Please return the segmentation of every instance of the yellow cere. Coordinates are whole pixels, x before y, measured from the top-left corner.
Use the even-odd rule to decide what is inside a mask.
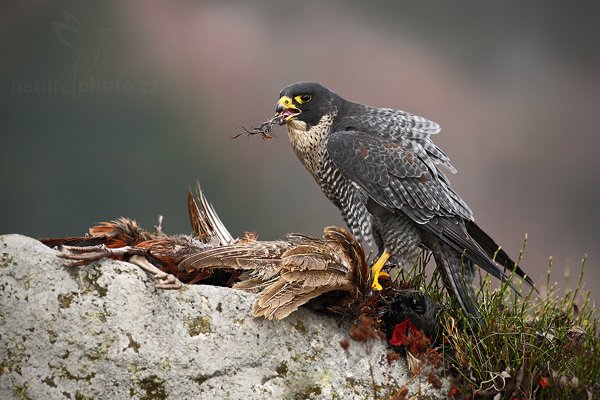
[[[289,97],[287,96],[282,96],[277,103],[285,108],[296,108],[293,104],[292,99]]]

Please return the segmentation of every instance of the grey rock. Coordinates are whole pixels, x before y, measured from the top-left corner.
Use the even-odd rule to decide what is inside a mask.
[[[107,260],[85,267],[66,268],[53,251],[34,239],[16,235],[0,235],[0,398],[41,399],[329,399],[366,399],[375,397],[386,398],[408,380],[405,362],[387,363],[385,342],[360,343],[351,341],[347,352],[338,343],[348,337],[350,322],[300,309],[282,322],[251,318],[250,309],[255,296],[231,289],[200,285],[186,286],[180,291],[155,290],[153,279],[131,264]],[[411,393],[421,391],[423,398],[441,396],[425,382],[413,380],[410,385]]]

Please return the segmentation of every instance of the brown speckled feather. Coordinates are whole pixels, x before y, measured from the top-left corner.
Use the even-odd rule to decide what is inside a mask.
[[[190,219],[195,236],[181,235],[170,236],[144,231],[135,221],[123,218],[107,223],[103,223],[90,229],[91,236],[79,238],[47,239],[47,243],[57,244],[78,243],[87,246],[102,244],[112,248],[124,248],[113,257],[110,252],[100,256],[128,260],[132,254],[143,255],[159,269],[176,277],[183,283],[192,283],[200,281],[231,285],[235,288],[259,294],[253,306],[253,315],[273,319],[284,318],[307,302],[325,293],[336,291],[347,292],[346,300],[350,302],[368,290],[368,270],[361,245],[342,227],[326,227],[322,239],[299,234],[289,234],[284,240],[270,241],[257,241],[253,235],[247,235],[241,239],[233,239],[201,192],[198,187],[196,199],[188,193],[188,207]],[[215,281],[216,276],[222,277]]]

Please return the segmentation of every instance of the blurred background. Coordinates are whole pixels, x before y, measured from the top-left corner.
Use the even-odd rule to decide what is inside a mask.
[[[589,253],[584,280],[597,304],[600,299],[599,209],[597,200],[600,181],[598,115],[600,111],[600,2],[591,2],[586,6],[547,0],[489,2],[471,1],[226,1],[14,1],[0,4],[0,233],[19,233],[35,237],[83,234],[94,223],[128,215],[150,229],[163,213],[167,233],[189,233],[185,195],[197,178],[232,234],[255,230],[263,240],[278,238],[290,231],[320,236],[323,226],[344,223],[293,154],[284,128],[277,128],[277,138],[264,143],[258,136],[230,139],[245,126],[256,125],[271,117],[282,86],[304,80],[319,81],[347,99],[375,106],[399,108],[438,122],[444,130],[435,138],[460,172],[449,179],[474,212],[477,223],[516,257],[527,232],[529,240],[522,265],[543,288],[549,255],[554,257],[554,280],[567,287],[575,284],[582,256]],[[570,282],[563,282],[564,271],[571,272]]]

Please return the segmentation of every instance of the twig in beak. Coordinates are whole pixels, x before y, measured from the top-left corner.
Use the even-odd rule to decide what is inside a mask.
[[[244,131],[230,138],[235,139],[244,134],[250,135],[261,134],[263,139],[263,140],[267,141],[273,138],[272,130],[273,132],[273,126],[277,124],[277,125],[281,124],[281,116],[280,112],[272,118],[267,121],[262,123],[259,127],[252,127],[249,129],[243,126],[241,127]]]

